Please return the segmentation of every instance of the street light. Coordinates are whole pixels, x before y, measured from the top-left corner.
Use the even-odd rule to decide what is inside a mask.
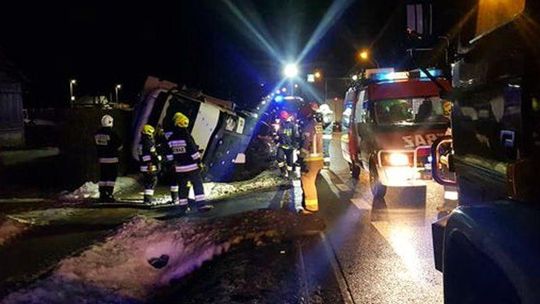
[[[289,63],[287,64],[286,64],[283,70],[283,72],[284,76],[288,79],[290,88],[290,95],[294,95],[294,92],[293,79],[297,77],[299,73],[299,69],[296,63]]]
[[[364,50],[360,52],[359,55],[360,59],[365,60],[367,60],[369,58],[369,54],[367,50]]]
[[[293,63],[288,63],[284,68],[283,72],[285,76],[285,77],[290,79],[295,77],[298,75],[299,71],[298,67],[297,65]]]
[[[360,61],[369,62],[370,62],[376,66],[378,68],[379,68],[379,64],[377,60],[372,56],[371,56],[369,51],[367,50],[361,50],[358,54]]]
[[[317,71],[316,71],[314,75],[316,79],[320,79],[322,76],[321,72]]]
[[[78,84],[77,83],[76,79],[72,79],[69,81],[70,99],[70,104],[72,107],[75,100],[74,91],[74,85]]]
[[[116,101],[118,104],[119,100],[119,91],[122,87],[121,84],[117,84],[115,87],[115,91]]]

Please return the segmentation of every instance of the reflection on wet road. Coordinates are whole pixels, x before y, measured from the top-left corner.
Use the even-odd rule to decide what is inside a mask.
[[[329,224],[326,233],[336,253],[355,303],[443,303],[442,282],[442,274],[436,271],[434,267],[431,237],[431,224],[436,218],[437,206],[443,204],[443,189],[434,183],[429,183],[427,188],[409,189],[389,189],[385,201],[374,201],[370,193],[367,174],[363,173],[359,182],[350,178],[348,166],[342,158],[338,143],[334,140],[331,153],[332,157],[331,170],[323,171],[322,178],[318,180],[321,202],[321,214]]]

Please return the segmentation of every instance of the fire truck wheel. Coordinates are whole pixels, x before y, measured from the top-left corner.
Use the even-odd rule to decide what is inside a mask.
[[[351,171],[351,175],[353,179],[359,179],[360,174],[361,172],[361,167],[355,164],[350,164]]]
[[[387,189],[386,186],[382,185],[379,179],[377,170],[376,166],[372,163],[370,166],[369,174],[369,178],[370,186],[372,194],[374,197],[374,199],[380,199],[384,198]]]

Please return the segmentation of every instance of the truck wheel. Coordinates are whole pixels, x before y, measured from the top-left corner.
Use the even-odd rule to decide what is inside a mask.
[[[350,165],[351,169],[351,175],[353,179],[359,179],[361,171],[361,167],[355,164],[351,164],[353,165]]]
[[[372,163],[370,166],[369,174],[369,178],[370,186],[372,194],[374,197],[374,199],[380,199],[384,198],[387,189],[386,186],[382,185],[380,181],[378,176],[378,172],[376,166]]]

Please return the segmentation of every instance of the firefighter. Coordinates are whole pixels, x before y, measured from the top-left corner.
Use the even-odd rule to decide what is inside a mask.
[[[143,176],[144,194],[144,204],[153,204],[154,189],[157,183],[157,176],[159,169],[160,156],[157,152],[156,146],[154,138],[155,130],[151,125],[145,124],[141,132],[141,139],[138,151],[139,152],[140,170]]]
[[[327,168],[330,166],[330,149],[333,131],[333,112],[330,108],[328,104],[322,104],[319,108],[318,113],[322,116],[323,138],[323,147],[324,167]]]
[[[293,166],[294,161],[293,158],[295,151],[296,146],[295,142],[298,135],[297,127],[294,121],[294,117],[286,111],[280,111],[280,124],[277,133],[277,144],[278,148],[277,153],[278,166],[280,169],[283,176],[287,178],[292,178]]]
[[[109,115],[104,115],[101,120],[101,128],[94,134],[94,139],[97,150],[97,154],[100,167],[100,173],[99,188],[100,196],[99,198],[100,202],[114,202],[113,193],[116,179],[118,174],[119,152],[122,148],[120,137],[113,131],[113,117]]]
[[[181,113],[174,114],[174,129],[172,135],[168,138],[169,154],[169,159],[173,158],[176,175],[176,184],[179,188],[178,197],[171,196],[173,203],[179,205],[185,210],[187,210],[188,198],[189,191],[188,182],[193,186],[198,211],[203,212],[211,210],[213,206],[206,204],[204,190],[201,175],[201,155],[197,146],[188,130],[189,122],[189,118]]]
[[[178,185],[176,179],[176,174],[174,164],[174,159],[172,154],[168,145],[168,141],[173,133],[173,128],[169,128],[171,129],[166,131],[160,128],[160,136],[155,140],[160,143],[158,144],[159,148],[158,150],[161,156],[163,154],[163,163],[161,172],[163,180],[170,186],[170,190],[171,200],[169,203],[173,204],[179,200],[178,191]]]
[[[320,171],[323,167],[323,145],[322,134],[323,136],[322,120],[318,120],[316,113],[318,106],[316,103],[311,103],[302,109],[302,118],[303,122],[302,137],[302,146],[300,152],[300,158],[302,162],[301,184],[304,195],[304,201],[302,213],[306,214],[310,214],[318,211],[318,200],[316,184],[316,179]]]

